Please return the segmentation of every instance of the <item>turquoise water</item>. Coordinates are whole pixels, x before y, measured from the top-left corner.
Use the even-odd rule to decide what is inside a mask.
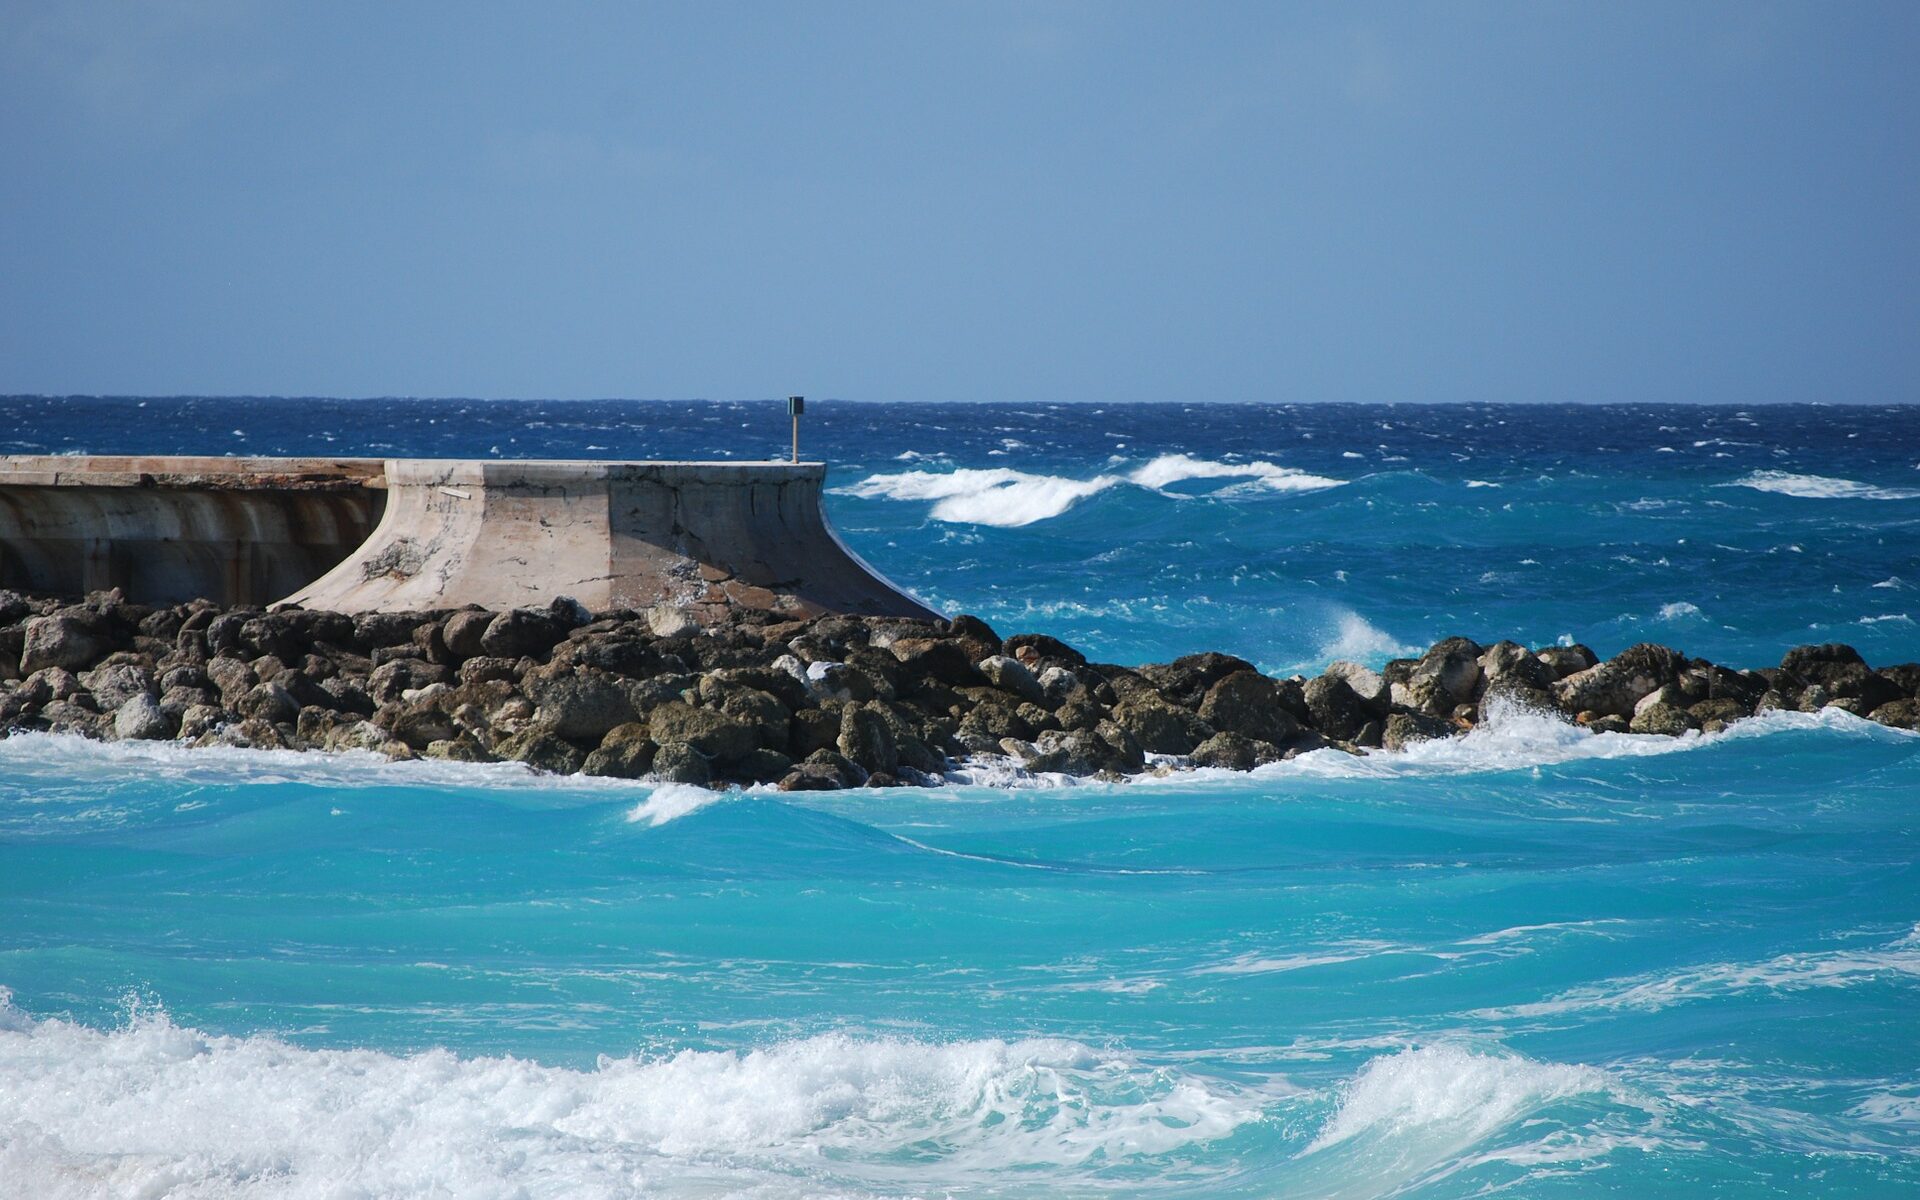
[[[530,776],[512,768],[94,744],[34,734],[0,746],[0,1194],[27,1196],[1485,1196],[1899,1196],[1920,1188],[1920,738],[1834,712],[1768,716],[1704,738],[1596,737],[1536,715],[1503,714],[1466,739],[1363,760],[1323,752],[1245,776],[1191,772],[1127,785],[1023,786],[983,769],[942,788],[788,796]],[[1521,436],[1467,465],[1351,465],[1372,437],[1311,455],[1230,441],[1255,435],[1212,410],[1130,461],[1107,465],[1084,409],[1018,422],[986,409],[957,457],[904,461],[876,452],[836,470],[833,516],[861,552],[912,587],[1015,628],[1056,631],[1121,662],[1224,643],[1276,670],[1338,650],[1374,660],[1446,632],[1582,637],[1606,653],[1647,635],[1749,666],[1825,629],[1882,662],[1914,657],[1919,496],[1910,428],[1860,418],[1876,445],[1856,453],[1850,410],[1788,412],[1736,461],[1690,445],[1717,410],[1652,415],[1692,457],[1669,469],[1655,447],[1585,455]],[[216,448],[244,423],[216,411],[196,434]],[[1034,441],[1024,457],[990,455],[1006,439]]]

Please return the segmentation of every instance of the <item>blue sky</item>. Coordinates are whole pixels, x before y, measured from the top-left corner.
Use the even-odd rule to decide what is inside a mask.
[[[1916,401],[1920,382],[1920,4],[849,4],[768,5],[0,3],[0,392],[752,398],[796,392],[863,400]]]

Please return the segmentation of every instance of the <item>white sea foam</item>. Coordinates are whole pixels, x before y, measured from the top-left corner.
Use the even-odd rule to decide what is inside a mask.
[[[1699,999],[1760,991],[1797,991],[1818,988],[1843,988],[1874,980],[1920,978],[1920,925],[1904,935],[1880,946],[1852,947],[1785,954],[1761,961],[1711,963],[1672,971],[1643,974],[1572,989],[1543,1001],[1481,1011],[1473,1015],[1499,1019],[1531,1018],[1597,1011],[1626,1010],[1657,1011]]]
[[[1558,1100],[1585,1094],[1611,1092],[1615,1084],[1606,1073],[1591,1067],[1534,1061],[1517,1055],[1480,1053],[1450,1044],[1411,1049],[1372,1060],[1347,1087],[1339,1107],[1308,1148],[1310,1154],[1360,1137],[1442,1139],[1449,1145],[1447,1156]]]
[[[1339,486],[1346,482],[1266,462],[1232,464],[1194,458],[1184,454],[1162,455],[1126,474],[1099,474],[1087,480],[1033,473],[1010,468],[962,468],[947,472],[912,471],[871,476],[847,487],[836,489],[836,494],[906,501],[934,501],[930,515],[936,520],[1016,528],[1059,516],[1081,500],[1126,483],[1156,491],[1183,481],[1202,479],[1231,479],[1247,481],[1256,489],[1281,492],[1310,491]]]
[[[1701,611],[1699,607],[1690,602],[1682,601],[1663,604],[1658,611],[1658,619],[1665,621],[1677,621],[1692,617],[1697,617],[1701,615]]]
[[[1809,499],[1841,499],[1908,500],[1920,498],[1920,489],[1881,487],[1846,479],[1793,473],[1775,470],[1759,470],[1724,486],[1740,486],[1762,491]]]
[[[1289,1087],[1236,1084],[1063,1040],[933,1042],[827,1034],[740,1052],[701,1052],[601,1060],[593,1070],[571,1070],[513,1058],[464,1058],[442,1050],[399,1056],[367,1050],[306,1050],[267,1036],[229,1037],[200,1033],[149,1011],[114,1032],[25,1016],[6,1005],[0,990],[0,1174],[9,1194],[54,1200],[105,1195],[181,1198],[396,1196],[623,1196],[658,1191],[804,1194],[907,1186],[934,1191],[1009,1171],[1080,1176],[1215,1140],[1260,1117]]]
[[[1337,617],[1335,631],[1317,650],[1317,662],[1344,660],[1371,662],[1417,653],[1419,648],[1402,642],[1375,626],[1358,613],[1344,612]]]
[[[687,784],[666,783],[655,786],[650,795],[627,813],[626,820],[632,823],[644,822],[653,827],[658,827],[732,797],[738,794]]]

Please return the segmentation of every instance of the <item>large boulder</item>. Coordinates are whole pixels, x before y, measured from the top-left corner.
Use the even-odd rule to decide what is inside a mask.
[[[114,737],[121,740],[159,740],[172,738],[176,730],[175,721],[160,706],[152,696],[143,691],[129,696],[115,712],[112,728]]]
[[[1420,742],[1442,739],[1453,736],[1460,731],[1452,723],[1427,714],[1410,712],[1389,714],[1385,722],[1382,737],[1382,747],[1389,751],[1400,751]]]
[[[651,769],[657,749],[650,736],[649,725],[644,722],[631,722],[610,729],[595,750],[588,754],[581,769],[583,774],[621,778],[636,779],[644,777]]]
[[[157,683],[153,671],[143,666],[123,662],[100,666],[79,675],[81,684],[93,694],[102,711],[113,711],[118,709],[128,700],[137,695],[154,696],[157,692]]]
[[[1363,702],[1343,678],[1331,675],[1322,675],[1308,681],[1304,688],[1305,701],[1311,715],[1314,728],[1327,737],[1342,741],[1352,741],[1367,724],[1371,715]]]
[[[1127,731],[1147,754],[1186,755],[1215,732],[1204,720],[1184,709],[1143,691],[1112,708],[1111,721]]]
[[[1209,688],[1199,707],[1198,716],[1216,731],[1234,733],[1246,739],[1283,745],[1300,731],[1299,723],[1281,704],[1279,683],[1255,671],[1239,671],[1226,676]]]
[[[576,673],[545,682],[529,697],[536,705],[535,720],[564,738],[596,741],[617,726],[635,721],[638,715],[626,690],[605,675]]]
[[[977,665],[978,670],[994,688],[1033,703],[1043,703],[1047,694],[1033,673],[1019,659],[1006,655],[992,655],[981,660]]]
[[[562,638],[568,629],[547,611],[519,608],[493,615],[480,639],[480,648],[486,655],[513,659],[545,656]]]
[[[1570,714],[1590,713],[1631,718],[1639,700],[1665,685],[1676,681],[1687,664],[1685,657],[1668,647],[1644,643],[1632,647],[1607,661],[1564,678],[1553,685],[1552,692],[1558,705]]]
[[[1470,703],[1477,697],[1481,674],[1480,657],[1484,652],[1482,647],[1466,638],[1452,637],[1437,643],[1422,656],[1412,669],[1409,682],[1432,678],[1456,705]]]
[[[759,735],[756,729],[723,712],[675,700],[661,705],[653,710],[648,719],[651,739],[662,748],[671,743],[690,746],[709,759],[723,759],[744,754],[759,746]]]
[[[1245,671],[1256,671],[1252,664],[1235,656],[1213,652],[1205,652],[1180,657],[1168,664],[1150,664],[1139,668],[1139,674],[1151,682],[1167,699],[1184,708],[1197,709],[1210,688],[1229,675]]]
[[[1283,754],[1277,746],[1267,741],[1247,737],[1233,731],[1221,731],[1195,748],[1190,758],[1194,766],[1246,771],[1263,764],[1280,760]]]
[[[1637,734],[1651,734],[1676,736],[1698,727],[1698,722],[1688,710],[1671,703],[1655,703],[1639,708],[1634,714],[1629,724],[1630,731]]]
[[[32,618],[26,622],[19,668],[22,675],[30,675],[45,668],[56,667],[72,670],[86,666],[111,650],[110,642],[88,625],[71,616],[57,614]]]
[[[1343,679],[1368,708],[1377,714],[1385,714],[1390,702],[1390,685],[1384,674],[1362,664],[1348,660],[1336,660],[1329,664],[1323,674]]]

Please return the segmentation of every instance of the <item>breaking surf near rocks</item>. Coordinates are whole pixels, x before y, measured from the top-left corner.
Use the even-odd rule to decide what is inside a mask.
[[[225,609],[207,601],[161,606],[130,603],[116,589],[75,602],[0,591],[0,730],[69,732],[99,739],[300,750],[370,750],[391,758],[523,763],[536,770],[711,786],[767,784],[790,790],[932,784],[966,761],[1002,762],[1018,773],[1119,778],[1186,767],[1246,770],[1323,749],[1366,755],[1463,735],[1505,709],[1546,712],[1596,732],[1681,736],[1773,711],[1839,709],[1893,728],[1920,731],[1920,663],[1875,667],[1839,643],[1795,647],[1774,668],[1734,669],[1645,642],[1603,660],[1584,645],[1530,647],[1453,637],[1377,668],[1339,660],[1314,677],[1271,678],[1235,656],[1208,652],[1136,667],[1096,662],[1047,634],[1002,635],[977,617],[929,620],[834,615],[800,620],[743,608],[706,627],[667,610],[592,612],[565,598],[539,609],[343,614],[290,607]]]

